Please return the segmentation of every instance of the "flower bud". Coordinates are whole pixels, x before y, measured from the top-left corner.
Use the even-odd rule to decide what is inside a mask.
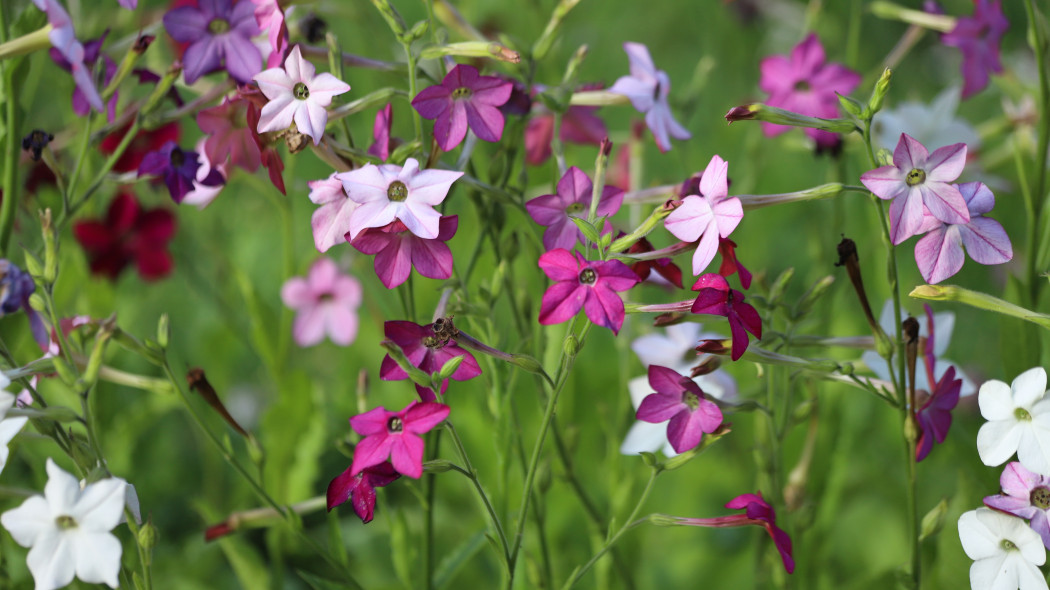
[[[848,113],[858,118],[862,118],[864,107],[860,102],[847,96],[836,93],[841,107]]]
[[[675,526],[679,524],[678,518],[662,514],[652,514],[648,516],[649,523],[658,526]]]
[[[796,127],[812,128],[837,133],[850,133],[857,130],[856,125],[851,121],[844,119],[828,119],[812,117],[763,104],[752,104],[735,107],[726,113],[725,117],[729,124],[737,121],[750,120],[755,120]]]
[[[575,335],[569,332],[564,340],[563,347],[564,354],[569,357],[573,357],[579,352],[579,342]]]
[[[144,549],[147,554],[156,544],[158,533],[156,526],[149,520],[140,528],[136,539],[139,546]]]
[[[452,464],[450,461],[442,459],[435,459],[423,463],[423,468],[424,472],[433,473],[443,473],[452,470]]]
[[[921,519],[921,531],[919,539],[921,541],[937,534],[943,527],[945,521],[948,508],[947,499],[943,499]]]
[[[864,113],[864,118],[871,119],[876,113],[880,111],[883,105],[885,97],[888,92],[890,82],[892,75],[892,69],[886,68],[875,85],[866,110]]]

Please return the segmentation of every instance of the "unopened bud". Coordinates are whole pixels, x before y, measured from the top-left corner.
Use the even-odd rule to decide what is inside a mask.
[[[865,114],[866,118],[869,119],[875,114],[880,111],[883,105],[886,94],[888,93],[892,72],[891,68],[886,68],[876,83]]]
[[[579,352],[579,342],[575,335],[570,333],[566,337],[563,344],[563,350],[565,355],[569,357],[573,357]]]
[[[690,377],[694,378],[712,373],[720,367],[722,363],[721,357],[713,356],[708,356],[703,362],[691,368]]]
[[[148,552],[154,547],[155,547],[158,536],[158,532],[156,527],[152,522],[152,520],[148,520],[145,524],[140,527],[137,537],[137,541],[138,545]]]
[[[654,318],[653,325],[655,327],[662,327],[677,324],[686,318],[688,314],[681,312],[669,312],[665,313],[661,313]]]
[[[730,348],[726,343],[731,343],[731,340],[702,340],[699,345],[695,347],[696,352],[700,353],[716,355],[726,355],[730,353]]]
[[[452,376],[462,363],[466,357],[465,355],[461,355],[457,356],[454,356],[445,363],[438,372],[435,381],[439,384],[443,381],[452,377]]]
[[[424,472],[433,473],[442,473],[452,470],[452,464],[450,461],[442,459],[436,459],[434,460],[423,462],[423,468]]]
[[[170,339],[170,323],[168,314],[164,313],[160,317],[158,321],[157,336],[157,342],[161,349],[165,349],[168,347]]]
[[[858,101],[847,96],[836,93],[841,107],[842,106],[843,110],[856,117],[861,118],[865,107]]]
[[[752,104],[732,108],[725,116],[726,120],[730,123],[745,120],[756,120],[788,126],[818,129],[834,133],[850,133],[857,129],[853,122],[845,119],[827,119],[808,116],[763,104]]]

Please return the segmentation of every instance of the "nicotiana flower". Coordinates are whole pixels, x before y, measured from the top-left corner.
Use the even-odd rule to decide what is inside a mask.
[[[326,335],[335,343],[347,347],[356,337],[358,325],[356,312],[361,302],[361,287],[356,278],[341,273],[335,262],[323,256],[312,265],[307,277],[294,277],[285,282],[281,290],[281,298],[285,305],[297,311],[293,326],[293,336],[297,344],[304,347],[320,343]]]
[[[272,68],[258,73],[253,78],[259,85],[260,89],[269,101],[262,109],[258,129],[259,133],[284,130],[294,122],[299,132],[312,138],[316,146],[324,135],[328,115],[326,107],[331,104],[333,97],[349,91],[350,86],[329,73],[316,74],[314,65],[303,58],[297,44],[288,55],[283,68]]]
[[[683,287],[681,270],[669,256],[650,260],[640,260],[632,264],[630,268],[638,277],[640,282],[646,281],[654,270],[665,281],[678,288]],[[652,245],[644,236],[627,249],[627,254],[639,254],[655,251]]]
[[[441,216],[439,224],[440,231],[436,239],[429,240],[413,235],[401,221],[395,221],[382,228],[370,228],[363,231],[349,243],[363,254],[375,255],[374,268],[377,275],[387,289],[393,289],[407,280],[413,267],[423,276],[436,279],[447,279],[452,276],[453,264],[453,256],[446,242],[454,236],[458,227],[458,216]]]
[[[126,482],[118,478],[108,478],[88,484],[82,489],[76,478],[60,468],[48,457],[46,467],[49,478],[42,495],[31,496],[19,506],[0,515],[0,522],[19,545],[29,548],[27,563],[38,590],[49,590],[70,584],[75,576],[87,583],[104,583],[114,588],[118,587],[122,548],[120,541],[110,531],[120,523],[126,500]]]
[[[178,122],[172,122],[151,130],[140,130],[132,140],[123,153],[117,160],[113,167],[113,171],[120,172],[137,171],[146,155],[159,150],[170,142],[178,142],[181,134],[181,129]],[[130,122],[129,124],[105,136],[99,144],[99,151],[106,156],[114,153],[130,129]]]
[[[647,125],[653,134],[659,149],[665,152],[671,149],[670,137],[686,141],[692,135],[674,119],[667,99],[670,89],[670,79],[664,70],[657,70],[645,45],[626,41],[623,46],[629,60],[630,75],[619,78],[608,91],[628,97],[635,109],[644,114]]]
[[[729,323],[732,336],[731,359],[736,361],[743,355],[749,343],[748,332],[761,340],[761,317],[752,305],[744,303],[744,294],[731,288],[723,276],[713,273],[701,275],[692,288],[698,295],[691,308],[691,313],[725,316]]]
[[[373,519],[376,497],[375,488],[387,486],[401,476],[389,461],[386,461],[364,469],[355,475],[351,475],[352,467],[348,467],[344,472],[332,480],[327,489],[326,495],[328,511],[350,500],[354,510],[365,525]]]
[[[572,220],[573,217],[586,219],[589,213],[592,197],[593,183],[586,173],[572,165],[558,182],[556,194],[543,195],[525,202],[526,210],[535,222],[546,227],[543,238],[544,247],[548,250],[559,248],[570,250],[574,248],[578,240],[581,244],[585,240],[582,233]],[[603,187],[596,213],[601,217],[610,217],[616,214],[621,207],[624,195],[623,191],[615,187],[607,185]],[[612,231],[607,224],[605,231]]]
[[[694,194],[684,197],[680,204],[664,221],[666,229],[679,239],[688,242],[699,241],[693,257],[693,275],[700,275],[714,257],[719,247],[719,239],[728,237],[744,216],[740,200],[735,197],[729,198],[727,178],[728,163],[715,154],[699,180],[699,194]]]
[[[893,154],[893,163],[861,174],[861,182],[880,199],[893,199],[889,209],[892,242],[897,245],[919,232],[923,221],[924,205],[934,217],[945,223],[964,224],[969,222],[970,218],[966,203],[958,188],[950,183],[960,175],[965,165],[967,146],[961,143],[942,147],[930,154],[923,145],[903,132]]]
[[[965,142],[970,152],[980,147],[980,139],[976,130],[966,120],[956,117],[961,89],[957,86],[951,86],[939,93],[929,105],[917,102],[904,102],[893,108],[884,108],[872,122],[872,132],[878,146],[889,149],[895,146],[902,133],[907,133],[924,145],[946,145]]]
[[[714,432],[722,424],[722,414],[717,405],[706,399],[702,390],[693,380],[678,373],[672,369],[657,365],[650,365],[648,372],[649,385],[656,391],[643,400],[636,413],[636,418],[645,422],[656,423],[667,422],[667,439],[676,453],[681,453],[694,448],[700,443],[703,434]]]
[[[1041,537],[1044,547],[1050,548],[1050,486],[1050,477],[1040,475],[1027,470],[1020,462],[1010,462],[1001,474],[1000,483],[1002,494],[985,497],[984,502],[988,507],[1029,520],[1031,528]]]
[[[350,214],[349,239],[354,239],[363,229],[382,227],[398,219],[414,234],[425,239],[436,239],[440,233],[439,222],[441,215],[433,208],[445,199],[451,186],[464,173],[436,169],[420,170],[418,161],[409,157],[403,167],[392,164],[377,165],[367,164],[359,169],[337,174],[349,198],[360,205]]]
[[[915,244],[915,259],[923,278],[929,283],[937,283],[950,277],[959,271],[964,263],[963,246],[974,261],[984,265],[1001,264],[1012,259],[1012,246],[1008,236],[1000,223],[982,215],[991,211],[994,205],[994,195],[982,182],[973,182],[957,185],[969,211],[970,221],[964,224],[945,224],[931,215],[927,216],[922,229],[928,229],[928,233]]]
[[[85,42],[83,46],[83,59],[82,68],[87,69],[89,78],[94,75],[94,68],[99,67],[97,63],[101,56],[102,60],[101,67],[105,68],[103,84],[108,84],[117,70],[117,66],[109,56],[101,53],[102,46],[108,34],[108,30],[100,38]],[[86,116],[92,107],[91,100],[88,95],[94,87],[85,88],[78,84],[74,90],[72,97],[72,104],[73,112],[79,116]],[[62,68],[74,74],[75,65],[69,61],[59,48],[52,47],[49,54],[53,61]],[[107,122],[112,122],[115,117],[119,96],[119,92],[114,92],[106,105]]]
[[[29,299],[34,292],[36,285],[28,272],[22,270],[8,260],[0,258],[0,318],[22,309],[26,313],[34,340],[42,347],[47,345],[48,341],[47,331],[39,314],[30,306]]]
[[[978,92],[988,85],[990,71],[997,73],[1002,71],[999,48],[1002,36],[1010,26],[1002,11],[1001,0],[974,0],[974,12],[972,17],[959,17],[953,30],[941,37],[942,42],[946,45],[958,48],[962,54],[962,72],[964,79],[963,98],[967,98]]]
[[[959,535],[964,551],[974,562],[970,569],[970,582],[973,589],[996,589],[1045,590],[1049,587],[1039,567],[1046,562],[1046,551],[1037,533],[1030,528],[1019,518],[987,508],[979,508],[962,514],[958,523]]]
[[[991,466],[1000,465],[1006,461],[1016,452],[1020,462],[1028,469],[1042,475],[1050,475],[1050,399],[1045,399],[1047,376],[1044,368],[1036,367],[1021,374],[1009,385],[997,380],[990,380],[981,386],[978,397],[981,414],[987,421],[979,430],[977,440],[979,454],[984,464]]]
[[[74,236],[84,249],[88,256],[91,273],[115,280],[126,267],[133,262],[143,280],[157,280],[170,274],[174,262],[168,250],[168,244],[175,234],[176,220],[171,212],[163,208],[143,209],[132,193],[121,192],[111,201],[105,218],[98,220],[90,219],[77,221],[73,227]]]
[[[251,0],[255,5],[254,15],[260,30],[266,32],[270,48],[269,54],[266,60],[268,67],[273,67],[280,63],[284,56],[287,49],[288,39],[288,32],[285,20],[285,16],[277,0]]]
[[[564,142],[594,145],[599,145],[604,138],[608,137],[608,131],[602,119],[593,113],[600,107],[575,105],[568,108],[562,116],[559,138]],[[551,156],[551,141],[553,140],[555,116],[540,105],[538,113],[531,116],[524,134],[524,140],[526,152],[526,162],[533,165],[540,165]],[[589,85],[582,89],[598,89],[601,85]]]
[[[719,237],[718,251],[722,256],[722,261],[720,265],[718,273],[727,279],[734,274],[738,274],[741,285],[745,289],[749,289],[752,279],[752,275],[737,258],[736,253],[737,244],[731,239]]]
[[[69,65],[69,69],[78,88],[83,94],[88,103],[99,112],[104,112],[105,107],[92,79],[90,70],[84,62],[84,46],[77,40],[70,16],[58,0],[34,0],[35,5],[47,14],[48,21],[52,28],[48,35],[53,47],[57,50]]]
[[[824,50],[817,36],[811,33],[803,41],[793,48],[790,56],[776,55],[765,58],[761,63],[762,77],[760,83],[761,89],[771,95],[766,104],[808,116],[822,118],[837,118],[839,102],[837,94],[848,95],[861,81],[861,75],[840,64],[826,63]],[[825,148],[837,142],[837,134],[806,127],[804,132]],[[787,131],[792,127],[766,123],[762,123],[765,136],[771,137]]]
[[[197,151],[184,151],[173,141],[169,141],[158,150],[149,153],[143,158],[138,170],[138,176],[152,175],[162,177],[172,199],[177,203],[181,203],[186,194],[194,189],[194,183],[197,179],[197,174],[200,163]],[[223,184],[225,180],[217,170],[213,170],[211,174],[200,182],[205,185],[216,186]]]
[[[210,162],[219,165],[229,162],[249,172],[253,172],[258,169],[261,163],[261,151],[253,135],[253,129],[249,127],[247,119],[248,100],[238,95],[235,99],[225,98],[221,105],[201,110],[196,117],[197,123],[203,133],[207,135],[202,152]]]
[[[609,328],[616,334],[622,326],[625,316],[624,304],[616,292],[628,290],[638,282],[638,277],[624,264],[618,260],[598,261],[585,260],[581,255],[559,248],[548,251],[539,257],[538,264],[545,274],[555,282],[544,293],[539,314],[539,323],[545,325],[557,324],[569,320],[582,309],[593,323]]]
[[[506,103],[510,97],[513,87],[512,83],[493,76],[480,76],[477,69],[472,66],[459,64],[449,71],[440,84],[423,89],[412,100],[412,105],[423,118],[435,120],[434,135],[439,147],[445,151],[450,151],[462,142],[469,127],[479,139],[495,143],[501,139],[505,121],[503,113],[498,108]]]
[[[248,83],[262,69],[262,55],[250,38],[260,33],[254,14],[255,6],[249,1],[234,2],[230,0],[199,0],[198,4],[178,7],[167,12],[163,18],[165,28],[175,41],[189,44],[182,56],[184,78],[187,84],[192,84],[202,75],[225,68],[236,81],[242,84]]]
[[[385,161],[389,158],[392,147],[391,135],[392,117],[392,106],[389,102],[385,107],[379,110],[376,115],[373,127],[373,144],[368,148],[368,153]]]
[[[448,361],[457,355],[465,358],[450,378],[457,381],[469,380],[481,374],[481,370],[474,356],[468,351],[460,347],[453,338],[446,338],[437,331],[434,323],[423,326],[407,321],[385,321],[384,326],[384,336],[399,346],[411,364],[428,374],[432,374],[440,370]],[[381,363],[380,378],[384,380],[399,380],[408,379],[408,374],[387,354]],[[432,390],[416,385],[417,392],[423,401],[436,401],[436,395]],[[447,386],[447,380],[442,383],[441,392],[444,393]]]
[[[218,165],[213,165],[205,150],[206,138],[202,137],[195,147],[200,165],[197,170],[196,178],[193,183],[193,190],[185,194],[180,204],[196,206],[200,211],[205,208],[215,199],[225,186],[225,182],[228,178],[228,168],[230,163],[224,160]],[[217,184],[204,184],[210,182],[215,177],[211,176],[213,171],[217,172],[224,182]]]
[[[359,204],[349,198],[345,191],[341,180],[337,177],[337,173],[332,173],[327,179],[309,181],[307,184],[310,189],[309,198],[314,204],[322,205],[312,214],[311,223],[316,250],[324,253],[333,246],[346,241],[344,237],[350,228],[350,217]]]
[[[395,471],[417,480],[422,474],[424,442],[420,436],[439,424],[448,416],[451,408],[441,403],[413,401],[404,409],[398,412],[387,411],[381,406],[350,418],[351,427],[364,438],[356,446],[350,473],[352,478],[367,468],[383,463],[389,458]]]
[[[939,380],[935,382],[934,373],[936,365],[935,323],[932,310],[929,305],[924,305],[929,335],[926,342],[922,363],[929,383],[936,383],[928,393],[928,397],[920,408],[913,408],[920,432],[916,448],[916,461],[922,461],[932,449],[934,442],[943,443],[952,422],[952,411],[958,403],[963,380],[955,378],[955,367],[950,367]]]

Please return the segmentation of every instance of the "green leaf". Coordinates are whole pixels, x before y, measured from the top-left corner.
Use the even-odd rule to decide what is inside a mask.
[[[600,238],[600,233],[597,228],[585,219],[570,216],[570,218],[576,225],[584,235],[587,240],[593,243],[598,243]]]

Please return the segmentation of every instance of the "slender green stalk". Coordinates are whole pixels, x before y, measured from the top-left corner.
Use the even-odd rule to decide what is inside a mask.
[[[1048,77],[1046,51],[1050,43],[1044,36],[1044,31],[1037,24],[1038,11],[1034,0],[1026,0],[1025,7],[1029,23],[1029,38],[1033,45],[1039,79],[1039,125],[1038,146],[1035,156],[1036,179],[1034,194],[1034,209],[1035,229],[1030,236],[1028,263],[1029,294],[1027,303],[1031,308],[1036,306],[1043,281],[1037,277],[1036,256],[1032,255],[1041,251],[1042,245],[1035,234],[1046,222],[1047,182],[1047,159],[1050,152],[1050,81]]]
[[[17,159],[16,135],[17,123],[15,116],[16,93],[13,84],[14,61],[7,59],[3,65],[3,85],[6,96],[4,103],[5,132],[3,149],[4,159],[4,170],[2,182],[3,200],[0,206],[0,256],[10,258],[8,247],[13,230],[18,198],[16,181]],[[7,42],[7,26],[3,4],[0,2],[0,43]]]
[[[505,562],[510,563],[510,546],[501,522],[486,492],[477,477],[477,472],[470,460],[465,448],[452,423],[446,420],[445,427],[449,432],[458,453],[465,466],[463,472],[472,482],[479,497],[482,502],[497,533],[504,555]]]

